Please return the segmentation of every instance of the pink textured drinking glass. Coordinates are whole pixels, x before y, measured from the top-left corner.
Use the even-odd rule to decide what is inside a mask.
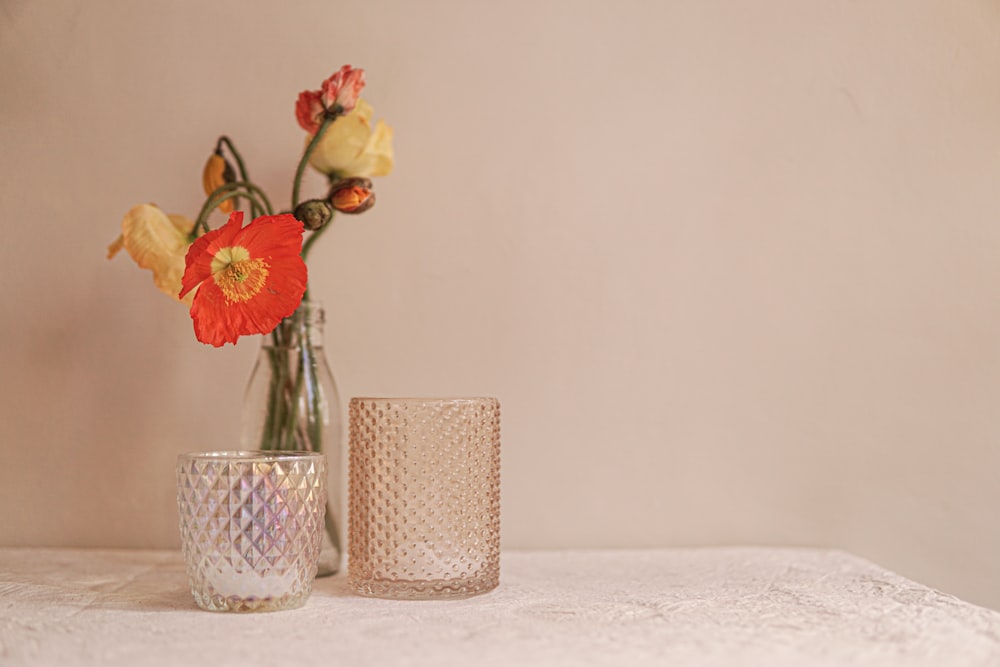
[[[366,596],[406,599],[433,599],[469,597],[495,589],[499,582],[499,545],[500,473],[499,402],[494,398],[352,398],[350,405],[348,582],[355,592]]]

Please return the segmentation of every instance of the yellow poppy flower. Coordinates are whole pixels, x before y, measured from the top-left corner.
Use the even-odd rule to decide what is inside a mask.
[[[122,222],[122,234],[108,246],[108,259],[114,257],[123,247],[140,268],[150,269],[153,273],[153,281],[160,290],[173,298],[190,306],[194,296],[191,292],[182,299],[177,296],[181,290],[181,280],[186,267],[185,256],[191,244],[190,235],[195,223],[182,215],[168,215],[153,204],[140,204],[128,211]]]
[[[372,128],[373,108],[364,100],[359,98],[353,111],[336,119],[324,134],[310,158],[310,163],[315,169],[326,174],[335,174],[341,178],[382,176],[391,173],[393,165],[392,129],[380,119]]]

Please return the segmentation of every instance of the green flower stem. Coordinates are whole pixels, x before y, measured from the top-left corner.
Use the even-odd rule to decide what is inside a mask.
[[[294,425],[297,412],[293,380],[290,374],[291,368],[290,349],[287,344],[292,340],[291,321],[287,319],[278,325],[272,333],[273,345],[269,348],[265,347],[271,366],[271,379],[268,392],[266,419],[261,439],[261,450],[292,450],[296,448],[288,428],[289,423]]]
[[[272,332],[272,342],[275,347],[279,347],[282,345],[283,337],[282,335],[285,328],[285,323],[283,320]]]
[[[308,161],[322,137],[337,116],[333,115],[324,115],[324,119],[319,128],[304,151],[297,168],[293,184],[291,207],[293,211],[299,205],[299,196],[302,178]]]
[[[319,380],[319,365],[311,334],[311,319],[308,313],[302,312],[283,320],[272,333],[273,347],[265,347],[272,372],[267,401],[267,413],[261,440],[261,450],[277,450],[322,451],[322,391]],[[328,504],[325,521],[325,527],[330,543],[338,552],[342,551],[338,522]]]
[[[322,227],[318,230],[312,233],[312,235],[304,242],[301,253],[303,261],[307,259],[309,252],[316,241],[323,233],[327,229],[333,225],[333,219],[332,218]]]
[[[240,175],[241,181],[246,182],[250,180],[248,176],[245,164],[240,154],[236,149],[233,143],[228,136],[223,135],[218,140],[216,149],[218,152],[221,148],[222,144],[225,144],[236,162]]]
[[[285,405],[286,411],[285,418],[278,435],[281,442],[285,445],[285,449],[293,450],[314,451],[313,443],[309,442],[308,435],[300,421],[297,408],[297,399],[302,393],[302,387],[304,380],[304,374],[301,366],[302,362],[301,356],[297,357],[298,367],[294,373],[295,381],[292,386],[290,376],[285,383]],[[290,362],[290,347],[283,348],[285,363]],[[311,409],[307,408],[306,420],[308,421]]]
[[[273,215],[273,210],[266,194],[263,190],[251,182],[247,181],[240,181],[235,183],[235,185],[240,185],[245,187],[250,192],[257,194],[263,204],[263,211],[268,215]]]
[[[261,448],[265,450],[310,450],[300,433],[301,427],[298,423],[297,396],[301,391],[301,373],[292,373],[290,347],[274,348],[270,351],[273,361],[272,368],[273,372],[268,397],[268,412],[262,437]]]
[[[303,261],[307,259],[309,252],[316,241],[325,230],[332,226],[333,222],[333,217],[322,227],[318,230],[312,233],[310,237],[304,242],[301,254]],[[307,301],[309,298],[309,288],[307,283],[306,289],[303,295],[303,301]]]
[[[283,390],[282,399],[285,412],[278,424],[277,438],[279,443],[279,449],[309,451],[309,447],[304,444],[299,445],[296,431],[300,427],[295,402],[295,398],[300,391],[301,375],[297,375],[295,385],[291,385],[291,378],[287,377]],[[287,348],[285,357],[287,358]]]
[[[299,376],[305,378],[304,387],[308,406],[305,425],[310,451],[322,452],[322,416],[320,406],[322,398],[318,375],[318,364],[315,354],[311,333],[311,317],[306,317],[302,323],[300,346]],[[328,505],[325,520],[325,527],[331,543],[337,551],[341,553],[341,546],[336,518]]]
[[[255,214],[258,210],[271,216],[272,209],[266,194],[257,186],[248,182],[239,181],[225,184],[213,191],[206,200],[195,222],[194,231],[203,226],[208,232],[207,219],[208,215],[218,206],[226,200],[244,196],[250,201]]]
[[[207,218],[211,211],[226,201],[232,199],[236,199],[242,196],[246,196],[251,203],[252,210],[255,211],[262,207],[259,201],[248,192],[240,191],[232,191],[207,200],[203,209],[196,221],[192,230],[192,237],[196,237],[199,227],[203,227],[205,232],[210,231],[207,222]]]
[[[282,403],[280,389],[283,383],[282,377],[286,365],[282,363],[281,354],[282,350],[276,346],[269,349],[265,349],[271,369],[271,380],[268,390],[266,417],[264,426],[261,435],[260,449],[267,450],[280,449],[280,443],[275,442],[276,426],[283,416],[279,414]]]
[[[321,393],[317,373],[317,364],[311,339],[304,340],[301,346],[300,369],[305,379],[305,390],[308,407],[307,411],[306,428],[312,448],[316,451],[322,451],[322,442],[320,405]]]
[[[310,336],[310,324],[306,316],[299,319],[287,320],[278,326],[284,331],[285,346],[273,348],[272,381],[269,391],[269,410],[265,431],[269,434],[263,438],[265,448],[322,451],[322,420],[321,403],[322,397],[318,374],[318,365]]]

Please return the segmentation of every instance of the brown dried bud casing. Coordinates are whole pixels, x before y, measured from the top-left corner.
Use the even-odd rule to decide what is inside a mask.
[[[315,231],[321,228],[332,218],[333,212],[330,204],[324,200],[312,199],[301,203],[297,206],[293,214],[295,218],[303,223],[306,229]]]
[[[375,203],[375,197],[370,179],[364,178],[351,178],[336,182],[333,186],[328,196],[331,203],[336,210],[348,214],[357,214],[369,210]]]

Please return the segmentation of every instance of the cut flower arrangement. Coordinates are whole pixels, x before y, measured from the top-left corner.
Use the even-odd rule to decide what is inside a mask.
[[[324,405],[321,346],[311,329],[321,324],[310,307],[306,260],[316,241],[330,227],[335,213],[360,214],[376,203],[371,178],[389,174],[393,166],[392,129],[381,120],[373,124],[373,108],[359,96],[365,84],[364,70],[345,65],[322,83],[320,89],[301,92],[295,105],[295,117],[308,136],[292,182],[290,208],[276,214],[265,192],[252,181],[243,158],[227,136],[220,137],[203,170],[204,203],[194,220],[178,214],[167,214],[154,204],[138,204],[124,215],[120,235],[108,248],[109,259],[123,249],[140,267],[152,271],[155,287],[188,307],[197,340],[218,347],[247,335],[268,334],[258,366],[266,364],[267,385],[257,443],[247,443],[261,449],[321,451],[328,409],[340,410],[340,405]],[[308,165],[327,176],[330,188],[324,197],[301,201],[300,189]],[[211,230],[208,220],[216,209],[230,217],[223,225]],[[339,552],[337,526],[328,522],[328,532]],[[246,211],[253,220],[244,225]]]

